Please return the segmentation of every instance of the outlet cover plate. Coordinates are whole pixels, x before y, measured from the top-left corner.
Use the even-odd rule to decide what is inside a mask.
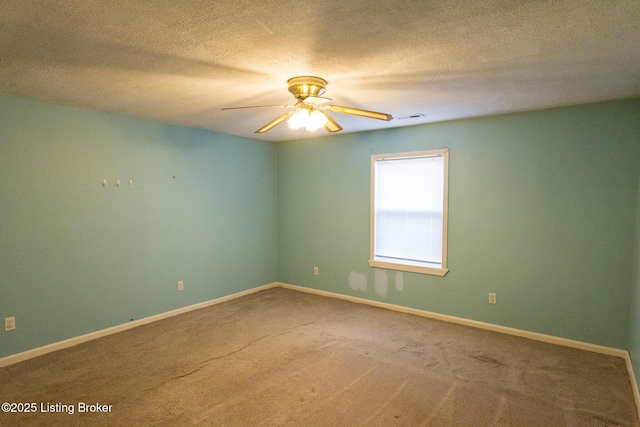
[[[4,318],[4,330],[6,331],[10,331],[15,329],[16,328],[15,317],[7,317],[9,318]]]

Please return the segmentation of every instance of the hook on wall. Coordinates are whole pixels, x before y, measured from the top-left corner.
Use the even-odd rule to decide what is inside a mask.
[[[103,178],[100,183],[101,185],[101,186],[105,187],[107,186],[107,182],[106,178]],[[133,188],[133,179],[129,179],[128,182],[129,187]],[[116,179],[115,183],[116,187],[120,187],[120,183],[121,184],[119,179]]]

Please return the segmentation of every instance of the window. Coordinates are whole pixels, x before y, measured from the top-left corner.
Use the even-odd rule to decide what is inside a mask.
[[[448,272],[447,261],[448,149],[379,155],[371,156],[371,244],[369,265],[376,267],[443,276]]]

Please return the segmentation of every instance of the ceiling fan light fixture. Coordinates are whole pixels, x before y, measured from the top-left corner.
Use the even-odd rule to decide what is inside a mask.
[[[287,122],[292,129],[298,129],[302,127],[306,127],[309,120],[309,112],[306,108],[301,108],[295,112]]]
[[[304,128],[308,131],[312,132],[325,126],[328,120],[325,115],[318,111],[305,108],[302,108],[295,113],[294,113],[288,121],[289,126],[293,129],[297,129]]]
[[[325,115],[323,115],[320,111],[314,110],[309,114],[309,120],[306,126],[307,131],[311,131],[312,132],[316,130],[325,126],[328,120]]]
[[[323,127],[329,132],[338,132],[344,129],[326,112],[339,113],[380,120],[389,121],[394,118],[389,114],[351,107],[328,104],[325,104],[333,99],[320,96],[326,91],[327,80],[313,76],[299,76],[288,79],[289,91],[298,101],[293,105],[264,105],[240,107],[227,107],[222,110],[234,110],[250,108],[268,108],[272,107],[293,108],[294,110],[286,112],[254,132],[259,134],[267,132],[286,120],[292,129],[298,129],[302,127],[311,132]]]

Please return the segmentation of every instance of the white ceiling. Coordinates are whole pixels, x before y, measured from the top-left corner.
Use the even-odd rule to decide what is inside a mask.
[[[334,103],[393,114],[394,120],[387,122],[330,113],[349,132],[640,96],[640,0],[397,0],[393,1],[339,0],[293,1],[289,0],[108,0],[0,0],[0,93],[56,102],[254,138],[276,141],[326,135],[326,131],[291,130],[285,123],[260,136],[253,132],[284,112],[281,108],[223,111],[222,107],[269,104],[290,104],[295,100],[287,90],[287,78],[311,74],[329,80],[326,94]],[[415,113],[425,114],[423,119],[397,119]]]

